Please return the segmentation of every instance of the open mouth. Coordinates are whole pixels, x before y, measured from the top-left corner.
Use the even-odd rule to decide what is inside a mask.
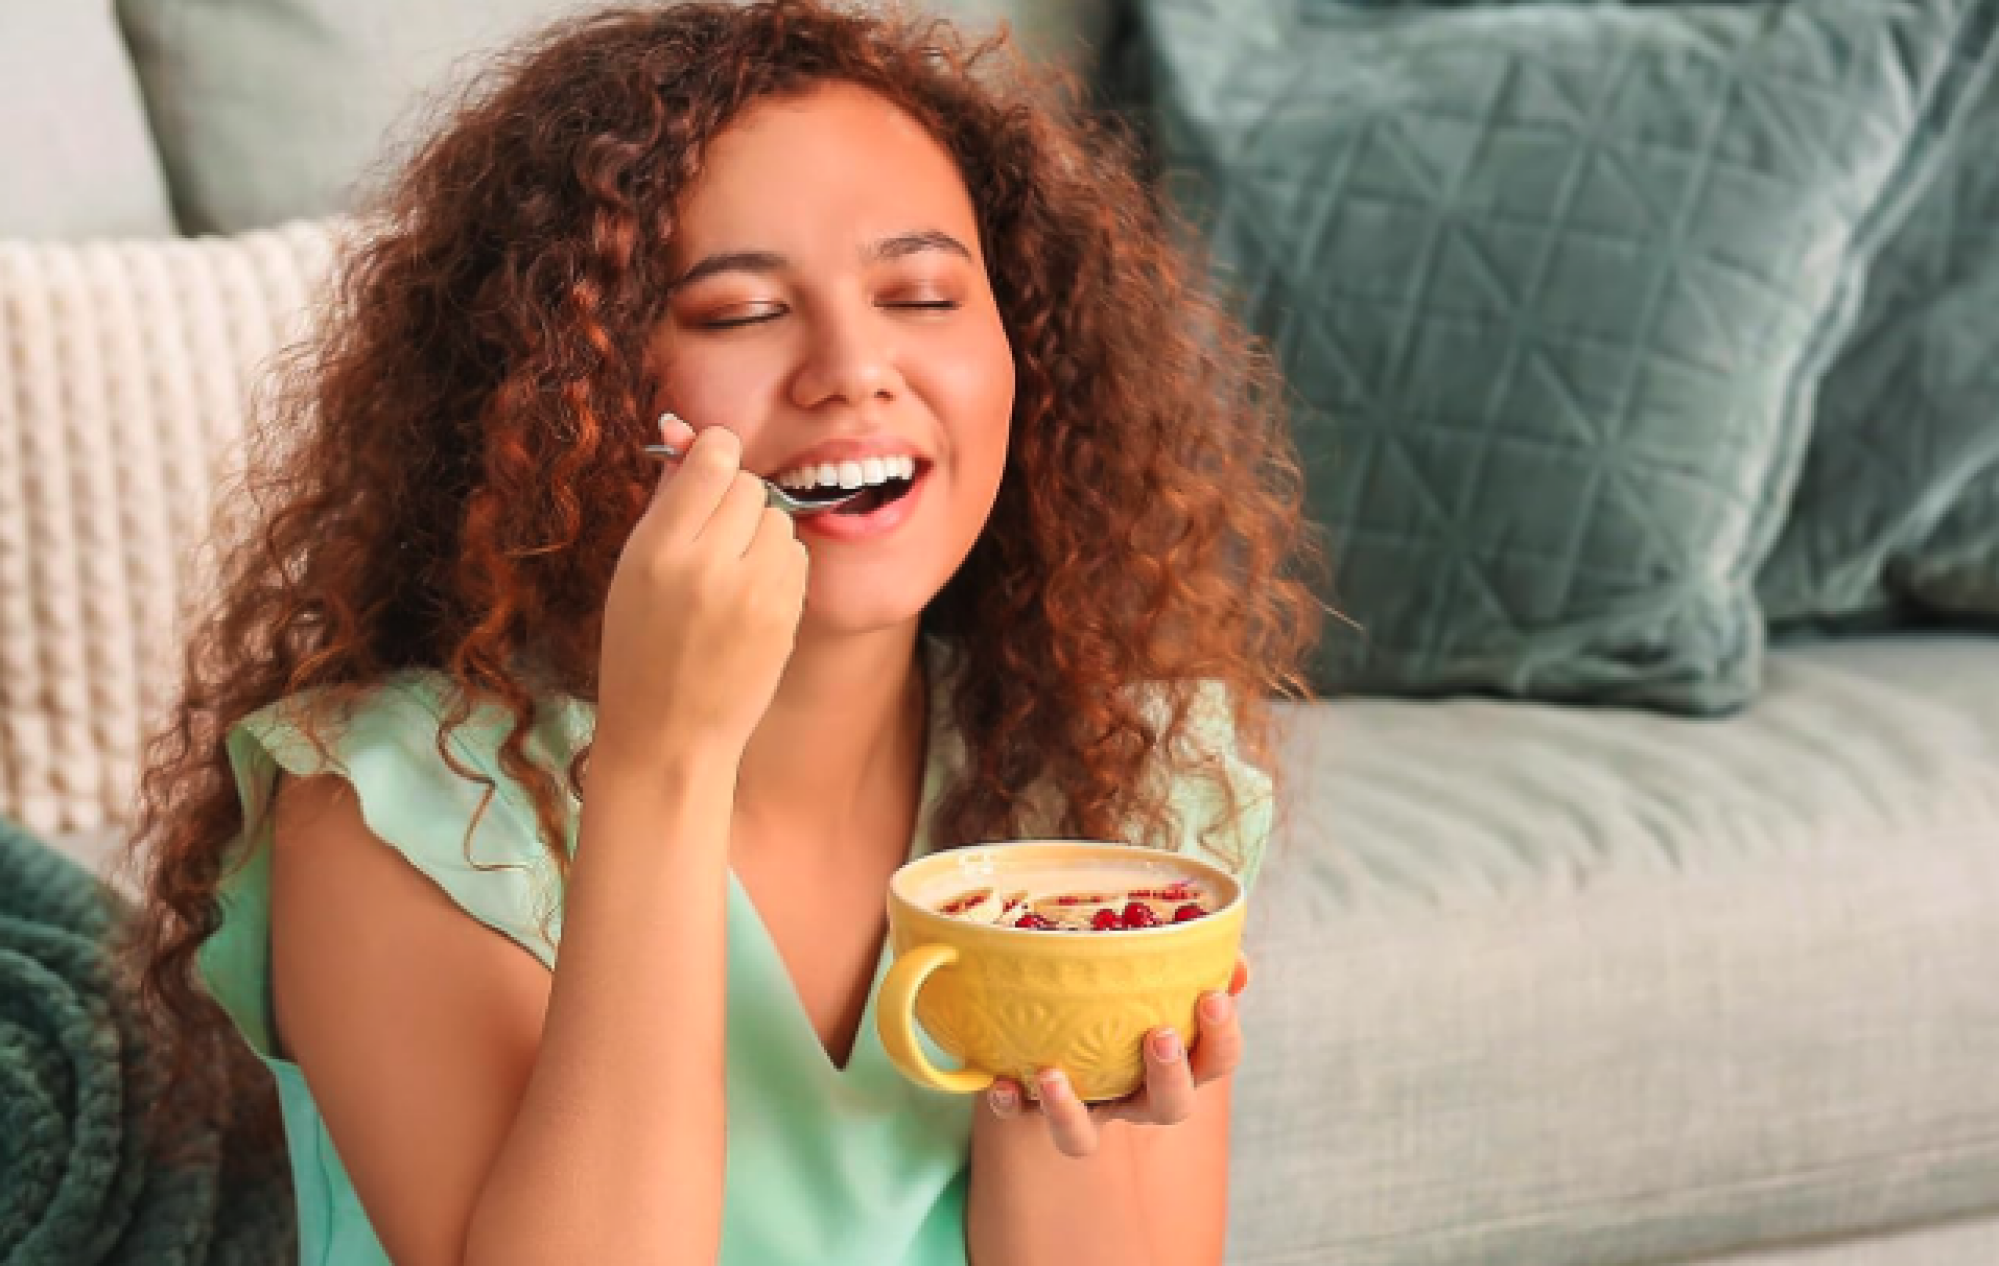
[[[925,471],[920,465],[911,477],[890,476],[880,483],[868,487],[852,500],[830,511],[834,515],[850,517],[863,517],[895,503],[907,495]],[[820,486],[809,489],[793,489],[790,493],[799,500],[810,504],[831,502],[852,491],[836,486]]]

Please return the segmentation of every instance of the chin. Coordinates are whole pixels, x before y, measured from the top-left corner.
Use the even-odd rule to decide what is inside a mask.
[[[933,594],[918,593],[913,585],[905,593],[902,584],[858,593],[859,586],[842,586],[836,584],[824,586],[830,591],[822,594],[817,585],[809,592],[800,627],[800,639],[811,636],[850,637],[915,625]]]

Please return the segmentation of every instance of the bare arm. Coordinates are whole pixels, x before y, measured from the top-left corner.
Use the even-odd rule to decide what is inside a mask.
[[[552,976],[521,948],[477,923],[366,828],[351,789],[334,777],[287,785],[280,797],[272,897],[275,994],[287,1053],[303,1068],[342,1160],[384,1247],[401,1266],[584,1261],[712,1263],[719,1243],[723,1174],[726,835],[732,779],[727,770],[696,777],[619,778],[601,765],[591,780],[566,910],[564,951]]]
[[[1224,1260],[1231,1081],[1223,1078],[1198,1088],[1193,1113],[1182,1123],[1164,1129],[1119,1122],[1104,1127],[1097,1152],[1078,1159],[1058,1153],[1043,1122],[1032,1113],[1001,1120],[982,1104],[975,1116],[967,1223],[969,1266],[1018,1266],[1066,1260],[1132,1266],[1218,1266]]]
[[[691,761],[668,775],[624,777],[603,765],[593,771],[566,908],[564,945],[553,980],[539,1055],[518,1113],[474,1208],[465,1261],[476,1264],[578,1262],[713,1263],[719,1248],[725,1168],[725,1049],[727,841],[734,769]]]
[[[1056,1070],[1044,1070],[1039,1108],[1027,1108],[1017,1081],[998,1080],[974,1119],[966,1243],[971,1266],[1026,1266],[1063,1257],[1136,1266],[1220,1266],[1225,1250],[1233,1073],[1242,1060],[1243,1038],[1233,997],[1248,985],[1249,965],[1239,958],[1225,995],[1218,991],[1200,1000],[1195,1043],[1184,1052],[1164,1028],[1150,1032],[1144,1044],[1145,1080],[1140,1090],[1124,1100],[1092,1108],[1078,1099]]]
[[[719,1247],[725,1169],[726,895],[730,819],[739,762],[790,655],[805,598],[807,558],[785,514],[767,508],[763,482],[740,470],[740,441],[716,427],[698,436],[677,421],[664,437],[690,454],[632,530],[606,598],[597,719],[574,863],[564,895],[563,949],[553,974],[464,914],[369,831],[346,784],[320,780],[281,792],[273,882],[274,971],[282,1029],[380,1239],[399,1266],[507,1266],[586,1262],[709,1266]]]

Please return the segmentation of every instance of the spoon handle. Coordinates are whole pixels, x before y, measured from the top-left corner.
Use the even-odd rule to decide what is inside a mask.
[[[794,497],[780,486],[765,480],[767,505],[794,516],[804,513],[817,513],[834,509],[859,496],[865,489],[850,490],[830,499],[808,502]],[[648,444],[642,450],[649,456],[664,460],[677,460],[684,455],[675,447],[663,444]]]

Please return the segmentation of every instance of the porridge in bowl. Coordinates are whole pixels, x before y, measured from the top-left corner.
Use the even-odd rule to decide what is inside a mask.
[[[1079,875],[1065,881],[1007,889],[983,886],[947,898],[935,908],[941,914],[971,922],[1036,931],[1125,931],[1193,921],[1212,912],[1216,901],[1197,883],[1185,879],[1137,884],[1121,883],[1106,875],[1090,886],[1075,886],[1083,880]]]
[[[1021,1081],[1032,1098],[1034,1069],[1060,1066],[1084,1101],[1101,1102],[1131,1094],[1143,1078],[1141,1039],[1157,1026],[1196,1035],[1195,1005],[1203,991],[1226,989],[1236,963],[1245,916],[1244,893],[1234,874],[1200,857],[1155,849],[1087,841],[1025,841],[945,850],[907,863],[890,882],[888,908],[893,961],[879,996],[875,1019],[886,1050],[908,1078],[931,1089],[970,1094],[1002,1075]],[[957,1061],[957,1069],[932,1061],[933,1052]],[[919,1033],[937,1048],[927,1054]]]

